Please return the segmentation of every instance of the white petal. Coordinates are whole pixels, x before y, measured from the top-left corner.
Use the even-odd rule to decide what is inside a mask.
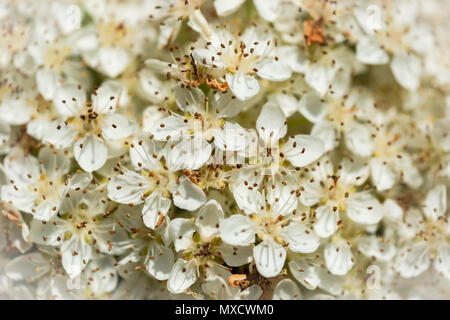
[[[278,283],[274,290],[273,295],[273,300],[302,300],[302,296],[301,292],[295,282],[289,279],[284,279]]]
[[[100,114],[104,114],[113,112],[121,103],[122,101],[126,101],[126,89],[122,87],[119,83],[113,80],[108,80],[103,82],[99,88],[91,96],[92,104],[94,111]]]
[[[259,300],[263,292],[262,288],[258,285],[256,284],[251,286],[245,290],[242,291],[239,296],[241,299],[242,300]]]
[[[280,1],[278,0],[269,1],[263,0],[254,0],[253,2],[260,16],[267,21],[273,22],[278,16],[280,7]]]
[[[312,206],[318,203],[322,199],[323,195],[323,189],[319,182],[322,180],[314,180],[314,182],[306,181],[304,186],[304,190],[301,193],[299,198],[301,203],[306,206]]]
[[[388,165],[383,163],[380,159],[376,158],[372,158],[369,163],[371,172],[371,176],[372,180],[378,191],[383,191],[388,190],[394,185],[396,177],[395,173]]]
[[[277,276],[282,270],[286,257],[286,250],[279,244],[274,241],[271,237],[267,237],[266,239],[255,247],[254,246],[253,253],[254,257],[256,266],[259,273],[263,276],[269,278]]]
[[[14,148],[4,159],[4,167],[3,169],[9,180],[14,180],[14,184],[20,184],[27,185],[38,180],[40,176],[40,166],[37,158],[30,155],[25,154],[23,150],[19,148]]]
[[[19,190],[16,191],[17,185],[15,189],[13,184],[10,185],[5,185],[1,187],[1,200],[8,203],[12,205],[16,208],[27,213],[32,213],[32,209],[36,206],[34,204],[35,200],[33,196],[32,198],[25,186],[18,187]]]
[[[267,193],[267,201],[270,205],[272,212],[282,215],[287,215],[291,214],[297,208],[298,204],[298,198],[296,194],[298,190],[298,185],[293,176],[287,175],[283,177],[269,180],[269,187]]]
[[[78,116],[84,106],[86,102],[86,95],[85,91],[73,84],[63,85],[57,89],[53,101],[55,106],[59,114],[64,117]]]
[[[303,95],[299,103],[299,110],[304,117],[310,121],[314,123],[318,122],[324,119],[327,113],[327,106],[316,93],[310,92]]]
[[[358,242],[358,248],[365,256],[370,257],[374,257],[380,261],[390,261],[394,257],[396,253],[396,249],[393,243],[388,241],[384,241],[384,239],[380,239],[375,236],[371,235],[372,236],[363,236]]]
[[[105,47],[101,47],[98,53],[100,64],[100,68],[103,73],[112,78],[116,77],[123,72],[130,62],[130,58],[128,54],[124,49],[120,48]]]
[[[385,22],[384,23],[385,17],[384,10],[377,6],[372,7],[362,4],[362,5],[354,8],[353,11],[355,17],[362,28],[363,28],[364,32],[370,35],[373,35],[375,31],[383,29]]]
[[[238,73],[233,75],[227,74],[226,76],[226,80],[229,85],[232,92],[239,100],[244,101],[249,99],[255,96],[259,92],[260,88],[258,81],[254,76],[241,73]]]
[[[311,131],[311,135],[318,138],[323,141],[324,152],[331,151],[339,145],[339,134],[334,126],[330,122],[326,121],[321,121],[313,125]]]
[[[157,104],[163,103],[164,99],[170,96],[169,89],[166,82],[162,80],[153,73],[152,70],[145,68],[139,72],[139,87],[140,91],[146,100],[148,100],[152,103]],[[167,67],[167,63],[164,63],[161,67],[168,71],[173,69]],[[145,61],[147,62],[155,61],[155,59],[150,59]],[[156,60],[160,65],[163,62]]]
[[[79,275],[88,263],[92,256],[92,247],[79,237],[73,236],[68,240],[64,241],[61,247],[62,259],[62,264],[69,277],[73,278]]]
[[[331,236],[338,228],[337,222],[339,218],[338,210],[334,211],[330,205],[324,205],[316,208],[316,221],[314,224],[314,229],[317,235],[323,238],[327,238]]]
[[[169,45],[177,36],[181,27],[182,23],[175,18],[171,18],[164,20],[164,24],[159,25],[158,49],[159,49],[163,48]]]
[[[87,172],[91,172],[100,169],[105,163],[107,159],[107,154],[108,152],[103,140],[93,135],[88,135],[78,141],[74,145],[74,156],[81,168]]]
[[[286,135],[287,129],[287,122],[286,118],[284,114],[278,105],[272,102],[267,102],[263,107],[260,114],[257,119],[256,124],[256,128],[258,131],[259,135],[266,143],[268,147],[273,145]]]
[[[202,13],[200,9],[195,9],[193,13],[189,16],[189,19],[187,25],[195,31],[201,34],[205,39],[209,39],[211,36],[211,31],[208,22]]]
[[[162,196],[160,192],[154,191],[145,201],[144,206],[142,210],[142,218],[145,226],[151,229],[155,229],[162,216],[166,216],[169,209],[171,205],[171,200]]]
[[[50,177],[55,176],[60,177],[67,173],[70,169],[70,159],[64,153],[62,150],[55,150],[48,147],[43,147],[39,152],[38,157],[41,162],[43,166],[43,173]]]
[[[359,39],[356,48],[356,56],[358,60],[364,63],[374,65],[378,65],[385,64],[389,62],[389,57],[385,50],[381,48],[380,44],[373,38],[367,37]]]
[[[169,144],[169,149],[167,149],[166,156],[167,166],[171,171],[186,170],[197,170],[203,166],[210,158],[213,147],[200,136],[196,137],[185,137],[173,146]]]
[[[235,116],[241,112],[245,108],[246,104],[235,98],[231,92],[224,93],[220,92],[216,92],[210,91],[209,98],[209,108],[210,112],[217,113],[218,117],[223,118],[230,118]]]
[[[197,272],[195,263],[193,260],[188,262],[180,258],[174,265],[171,272],[170,271],[170,276],[167,283],[167,289],[172,293],[178,294],[183,292],[196,282],[197,278],[196,272]]]
[[[145,178],[141,175],[132,171],[125,169],[124,174],[120,174],[115,177],[109,182],[107,187],[108,193],[108,197],[112,200],[120,203],[129,204],[138,204],[142,202],[142,198],[146,189],[144,187],[146,182]]]
[[[448,244],[444,244],[439,248],[437,256],[435,260],[434,266],[437,271],[441,273],[448,279],[450,279],[450,245]]]
[[[188,135],[189,128],[185,122],[184,124],[184,118],[176,115],[172,115],[157,121],[153,128],[150,132],[154,137],[155,140],[162,141],[166,141],[169,136],[171,140],[177,140],[181,137]]]
[[[223,128],[216,129],[213,134],[214,138],[214,145],[221,150],[226,151],[243,151],[247,146],[250,140],[249,132],[238,124],[230,121],[227,121],[223,126]]]
[[[202,189],[191,181],[185,176],[179,177],[179,183],[176,188],[172,193],[174,203],[178,208],[190,211],[197,210],[200,206],[206,202],[206,197]]]
[[[282,237],[289,243],[289,247],[292,251],[302,253],[309,253],[313,252],[317,249],[320,244],[320,240],[318,236],[310,229],[301,223],[297,222],[293,222],[283,229]]]
[[[390,220],[393,221],[399,221],[402,219],[403,215],[403,210],[397,202],[391,199],[386,199],[384,203],[383,204],[384,216]]]
[[[261,209],[261,207],[265,207],[265,203],[264,196],[254,187],[251,191],[243,182],[238,185],[233,187],[232,191],[236,202],[240,209],[244,211],[247,214],[258,213]],[[250,181],[248,183],[250,186]]]
[[[202,284],[202,289],[207,295],[213,299],[218,300],[227,300],[234,299],[237,294],[239,294],[240,288],[234,288],[228,285],[225,277],[216,275],[208,277],[205,281],[203,285]]]
[[[169,227],[169,237],[174,243],[175,248],[176,252],[188,249],[193,243],[192,237],[195,231],[196,231],[194,223],[190,219],[180,218],[176,218],[170,222]]]
[[[113,292],[116,288],[119,281],[118,274],[114,265],[115,261],[114,257],[108,256],[100,256],[95,258],[89,263],[84,275],[89,281],[89,287],[93,294],[100,296],[109,293]]]
[[[55,93],[57,89],[57,76],[56,72],[50,69],[45,68],[43,69],[39,69],[36,73],[36,79],[38,90],[43,97],[47,100],[51,100],[54,96]]]
[[[290,93],[284,93],[276,92],[278,93],[273,93],[268,95],[268,100],[278,105],[281,109],[286,117],[290,117],[291,116],[297,111],[299,102],[295,96]]]
[[[161,245],[155,241],[151,241],[151,242],[148,248],[148,252],[144,264],[147,268],[146,267],[146,272],[147,272],[158,280],[166,280],[169,278],[171,269],[172,269],[174,262],[174,258],[173,251],[165,246]]]
[[[151,129],[155,127],[157,122],[165,118],[165,113],[159,109],[161,108],[157,106],[149,106],[143,111],[142,118],[142,130],[145,134],[151,131]]]
[[[0,118],[8,123],[12,125],[22,125],[28,122],[31,116],[30,107],[24,99],[18,98],[17,99],[13,98],[5,97],[0,105]]]
[[[230,245],[239,246],[247,246],[255,241],[255,234],[256,230],[251,221],[250,218],[240,214],[236,214],[220,222],[220,226],[219,228],[221,237],[224,242]]]
[[[374,149],[374,143],[369,129],[367,126],[360,124],[354,124],[346,133],[345,138],[347,147],[354,153],[363,157],[369,156],[373,153]]]
[[[412,189],[416,189],[422,185],[423,179],[418,170],[410,155],[405,152],[400,153],[401,158],[396,158],[397,166],[401,172],[403,181]]]
[[[197,213],[195,222],[197,226],[202,239],[210,239],[215,236],[219,234],[219,227],[220,221],[224,219],[224,214],[221,205],[215,200],[210,200],[200,208]]]
[[[103,123],[102,134],[105,139],[110,140],[116,140],[123,139],[129,137],[133,133],[135,125],[133,121],[122,115],[116,114],[112,114],[107,116]]]
[[[65,121],[57,120],[49,123],[47,128],[44,128],[43,136],[43,140],[53,145],[57,148],[68,148],[72,146],[79,132],[74,128],[71,127],[70,123],[66,125]]]
[[[309,65],[305,73],[305,79],[308,84],[318,92],[321,97],[328,91],[330,83],[331,84],[336,73],[336,68],[328,66],[323,66],[319,64],[313,64]]]
[[[217,248],[220,253],[221,251],[221,256],[224,260],[227,265],[233,267],[242,266],[251,262],[253,254],[253,248],[250,246],[233,246],[223,245]]]
[[[439,217],[444,217],[447,210],[447,196],[446,189],[445,185],[441,184],[436,186],[428,192],[424,202],[424,206],[423,210],[427,218],[431,219],[436,222]]]
[[[308,264],[307,262],[301,259],[294,259],[289,262],[289,268],[294,278],[298,281],[309,290],[315,290],[320,282],[320,276],[316,266]]]
[[[335,243],[329,243],[325,246],[324,253],[326,265],[328,269],[332,274],[337,275],[344,275],[348,273],[354,264],[353,257],[350,246],[343,240],[341,240]]]
[[[45,223],[41,221],[33,220],[30,225],[30,240],[35,243],[43,245],[56,246],[62,246],[62,240],[66,231],[64,221],[57,219],[50,222]]]
[[[214,0],[214,5],[216,12],[219,16],[226,16],[231,14],[235,12],[242,4],[245,0]]]
[[[37,118],[30,120],[27,125],[27,134],[38,140],[42,140],[44,139],[44,135],[46,131],[51,123],[48,119],[44,118]],[[4,132],[0,133],[0,147],[2,142],[4,143],[5,141],[9,140],[9,132]],[[8,127],[5,126],[3,130],[4,130]]]
[[[201,90],[197,88],[193,88],[189,89],[185,87],[177,86],[174,89],[175,100],[178,106],[182,111],[194,113],[194,112],[203,110],[205,102],[205,95]]]
[[[401,54],[396,54],[392,60],[391,65],[391,69],[394,76],[398,83],[405,88],[409,90],[413,91],[417,89],[420,83],[421,69],[421,64],[420,60],[416,55],[403,53]]]
[[[401,276],[405,278],[410,278],[415,277],[421,274],[428,269],[431,263],[430,256],[430,250],[428,244],[424,241],[416,242],[410,243],[401,248],[394,264],[395,268],[399,271]]]
[[[347,201],[347,214],[350,219],[357,223],[364,224],[373,224],[378,223],[382,219],[383,215],[383,209],[380,203],[375,197],[368,193],[364,192],[358,192],[350,195]]]
[[[281,150],[287,160],[289,160],[294,167],[303,167],[308,165],[320,158],[324,152],[324,147],[323,143],[319,138],[308,135],[299,134],[290,139],[282,146]]]
[[[286,64],[294,72],[299,72],[304,73],[306,69],[308,62],[307,58],[304,52],[300,50],[297,46],[291,45],[286,45],[282,46],[274,47],[274,52],[271,54],[276,54],[276,56],[280,57],[284,64]]]
[[[256,65],[258,70],[257,75],[262,78],[272,81],[283,81],[289,79],[292,75],[292,71],[290,67],[286,64],[281,61],[276,61],[275,58],[265,58],[258,60]]]
[[[48,221],[58,212],[61,202],[59,199],[55,201],[48,201],[43,202],[34,208],[35,210],[34,214],[33,215],[34,219],[44,221]]]
[[[132,145],[130,148],[130,158],[132,162],[135,169],[140,170],[145,169],[152,170],[159,167],[161,158],[161,146],[159,142],[152,140],[146,139],[142,140],[136,139],[132,141]]]
[[[341,161],[340,176],[340,180],[344,185],[351,186],[355,186],[353,185],[360,186],[368,179],[370,171],[369,170],[369,166],[359,161],[355,160],[350,160],[346,158]]]
[[[33,281],[45,274],[50,270],[50,262],[43,254],[36,252],[32,253],[19,256],[8,262],[4,269],[5,274],[14,281]]]

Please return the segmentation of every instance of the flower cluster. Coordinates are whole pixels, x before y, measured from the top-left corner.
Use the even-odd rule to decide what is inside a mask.
[[[0,295],[22,299],[415,299],[450,298],[450,119],[449,3],[445,0],[99,0],[3,0],[0,5]]]

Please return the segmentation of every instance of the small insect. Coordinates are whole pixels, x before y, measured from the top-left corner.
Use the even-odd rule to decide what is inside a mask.
[[[231,287],[246,286],[248,282],[247,280],[247,276],[244,274],[232,274],[228,279],[228,283]]]
[[[179,79],[181,80],[188,86],[197,87],[204,83],[206,83],[206,84],[209,88],[217,90],[223,93],[227,92],[229,88],[228,83],[226,82],[220,83],[216,78],[212,78],[208,75],[201,74],[198,69],[197,64],[191,52],[190,56],[191,60],[191,64],[193,71],[190,72],[195,76],[195,80]]]

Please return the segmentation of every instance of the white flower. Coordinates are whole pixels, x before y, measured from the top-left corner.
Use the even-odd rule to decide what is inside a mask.
[[[367,180],[369,172],[368,167],[357,163],[358,162],[344,159],[339,166],[339,170],[335,173],[331,161],[326,157],[309,167],[309,175],[303,185],[304,189],[300,196],[300,201],[305,205],[310,206],[317,205],[315,212],[316,220],[314,224],[314,230],[320,237],[327,238],[334,234],[338,229],[342,221],[339,214],[344,214],[354,222],[358,224],[369,225],[378,223],[383,218],[383,212],[382,207],[378,200],[368,192],[364,191],[357,191],[356,187],[360,186]]]
[[[420,58],[416,54],[421,52],[424,45],[424,40],[429,42],[424,46],[433,47],[433,34],[425,29],[422,24],[417,23],[418,13],[418,1],[406,1],[402,0],[396,2],[394,5],[388,8],[375,5],[369,6],[362,4],[354,9],[354,14],[364,32],[358,40],[356,49],[357,51],[356,58],[363,63],[376,65],[381,64],[386,64],[391,60],[390,67],[394,77],[401,86],[409,90],[414,91],[418,88],[421,79],[422,65]],[[388,52],[392,54],[392,59],[390,59]],[[417,53],[408,52],[414,50]]]
[[[289,279],[285,279],[279,282],[274,290],[273,296],[273,300],[301,300],[302,298],[302,294],[301,292],[295,283],[295,282]]]
[[[198,20],[202,23],[206,23],[206,20],[199,9],[206,0],[194,0],[190,1],[180,0],[168,0],[170,1],[157,0],[153,1],[153,6],[150,15],[151,19],[163,21],[160,24],[160,30],[158,40],[158,47],[161,48],[166,46],[176,39],[181,27],[182,21],[188,18],[188,25],[197,32]]]
[[[121,226],[127,230],[132,235],[132,239],[129,244],[129,252],[124,253],[120,258],[117,263],[119,274],[124,278],[129,279],[137,276],[135,275],[143,270],[149,275],[158,280],[168,280],[174,262],[174,254],[172,249],[167,245],[169,241],[165,235],[170,220],[167,218],[158,221],[158,225],[153,232],[146,227],[140,213],[142,208],[138,207],[131,208],[123,205],[119,207],[116,213],[117,217],[121,222]]]
[[[32,220],[30,228],[30,239],[34,242],[38,244],[56,247],[60,247],[62,256],[62,265],[70,278],[74,278],[80,274],[94,255],[96,248],[102,252],[112,254],[121,254],[127,244],[128,235],[124,229],[118,227],[117,223],[113,217],[108,217],[108,203],[102,194],[91,189],[89,193],[89,197],[85,197],[82,191],[71,192],[69,197],[65,197],[60,209],[61,217],[55,216],[47,222],[36,220]],[[104,217],[104,219],[99,219],[99,217]]]
[[[246,146],[244,156],[249,158],[250,165],[242,171],[240,170],[233,174],[232,181],[240,183],[250,175],[255,175],[252,179],[257,179],[265,175],[274,175],[286,170],[295,170],[308,165],[321,157],[324,152],[324,147],[322,141],[318,138],[303,134],[291,136],[285,141],[281,140],[287,135],[287,119],[280,108],[276,103],[269,101],[263,107],[256,121],[256,132],[259,134],[251,133],[246,136],[248,143]],[[234,190],[236,183],[231,185],[235,198],[239,197],[239,193]]]
[[[184,116],[169,112],[168,116],[156,122],[154,127],[150,131],[156,141],[173,141],[171,154],[176,154],[179,169],[197,170],[208,161],[215,146],[222,151],[239,151],[245,149],[248,143],[246,139],[247,134],[246,130],[236,123],[227,121],[225,119],[237,115],[245,105],[230,94],[211,93],[207,101],[202,91],[196,88],[190,89],[175,87],[175,98],[179,109],[184,112]]]
[[[69,85],[62,87],[58,89],[54,99],[55,106],[62,119],[54,121],[48,129],[44,136],[44,140],[49,142],[59,148],[67,148],[73,146],[73,153],[75,158],[82,169],[88,172],[96,171],[104,165],[108,156],[108,148],[106,143],[110,141],[120,140],[128,137],[133,134],[135,125],[133,121],[115,111],[120,102],[121,94],[121,86],[115,82],[104,82],[101,87],[92,94],[91,102],[86,102],[85,92],[79,86]]]
[[[134,205],[144,203],[142,211],[144,223],[147,227],[153,229],[161,218],[166,216],[171,206],[170,196],[175,204],[179,208],[192,211],[197,209],[207,200],[201,188],[195,184],[187,177],[177,173],[183,166],[183,158],[180,159],[178,151],[167,146],[163,149],[159,143],[149,139],[141,140],[136,139],[130,146],[130,157],[135,171],[119,166],[116,170],[120,173],[108,183],[108,197],[112,200],[123,204]],[[163,157],[165,160],[165,165],[163,162]]]
[[[422,184],[423,180],[413,160],[409,154],[404,151],[404,146],[408,144],[408,136],[401,126],[388,126],[383,124],[378,126],[373,138],[374,143],[373,156],[370,161],[370,165],[371,177],[374,184],[379,191],[390,189],[399,178],[410,187],[416,189]]]
[[[354,263],[354,259],[351,250],[350,246],[343,240],[339,240],[337,243],[331,242],[327,244],[324,250],[325,261],[328,269],[332,274],[337,275],[343,275],[347,274],[352,267]]]
[[[219,237],[219,228],[224,216],[221,206],[214,200],[209,200],[203,207],[198,210],[194,222],[188,219],[181,218],[177,218],[171,221],[168,230],[170,239],[174,244],[176,251],[182,253],[182,257],[177,260],[170,274],[168,282],[168,290],[173,293],[179,293],[183,292],[196,281],[197,277],[204,268],[207,273],[205,277],[208,278],[208,270],[217,265],[217,259],[223,259],[229,266],[238,266],[246,264],[251,260],[251,248],[245,246],[239,247],[231,247],[221,244]]]
[[[417,277],[428,269],[432,263],[435,270],[446,278],[450,278],[450,271],[449,267],[450,255],[449,236],[450,236],[448,224],[447,199],[446,187],[443,185],[437,185],[427,193],[424,203],[423,212],[424,216],[416,227],[416,236],[412,239],[406,242],[400,249],[396,258],[394,266],[401,276],[406,278]]]
[[[82,188],[91,182],[91,176],[87,174],[82,174],[76,175],[69,179],[66,175],[69,171],[70,161],[63,151],[52,149],[48,147],[44,147],[39,152],[38,158],[26,154],[21,150],[15,149],[5,158],[3,166],[8,176],[9,184],[1,187],[1,199],[9,203],[19,209],[25,212],[33,215],[34,219],[47,221],[59,212],[62,200],[68,191],[77,188]]]
[[[223,29],[210,30],[208,29],[209,33],[202,33],[206,43],[204,48],[195,48],[192,54],[199,64],[203,65],[210,69],[212,74],[217,75],[216,78],[224,77],[233,94],[240,100],[247,100],[255,96],[260,91],[260,85],[256,77],[273,81],[283,81],[289,79],[293,71],[298,71],[295,58],[298,53],[295,49],[284,51],[285,47],[276,45],[276,40],[272,34],[265,32],[260,28],[254,27],[248,27],[240,37],[238,37]]]
[[[286,247],[295,252],[309,253],[315,251],[319,245],[320,240],[311,227],[304,223],[292,220],[295,216],[298,203],[299,190],[291,178],[287,177],[278,181],[274,178],[268,181],[267,193],[261,192],[256,188],[240,188],[241,197],[238,203],[240,209],[244,211],[244,215],[239,214],[231,216],[223,221],[220,226],[220,234],[223,241],[231,245],[238,245],[242,246],[254,244],[256,234],[260,242],[253,248],[253,254],[258,272],[265,277],[275,277],[280,273],[286,258]]]
[[[338,146],[342,135],[344,135],[345,146],[353,153],[365,157],[370,156],[373,152],[374,146],[371,127],[365,122],[365,118],[370,118],[370,115],[373,111],[373,100],[369,93],[359,88],[355,88],[347,95],[342,96],[330,95],[323,99],[314,93],[308,93],[303,95],[299,103],[299,111],[310,121],[315,123],[311,131],[311,135],[319,138],[324,142],[326,152],[332,150]]]

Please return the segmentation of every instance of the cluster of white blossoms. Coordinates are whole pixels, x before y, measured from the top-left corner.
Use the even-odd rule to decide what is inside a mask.
[[[16,299],[450,299],[450,89],[449,28],[450,2],[441,0],[1,0],[0,13],[0,297]]]

